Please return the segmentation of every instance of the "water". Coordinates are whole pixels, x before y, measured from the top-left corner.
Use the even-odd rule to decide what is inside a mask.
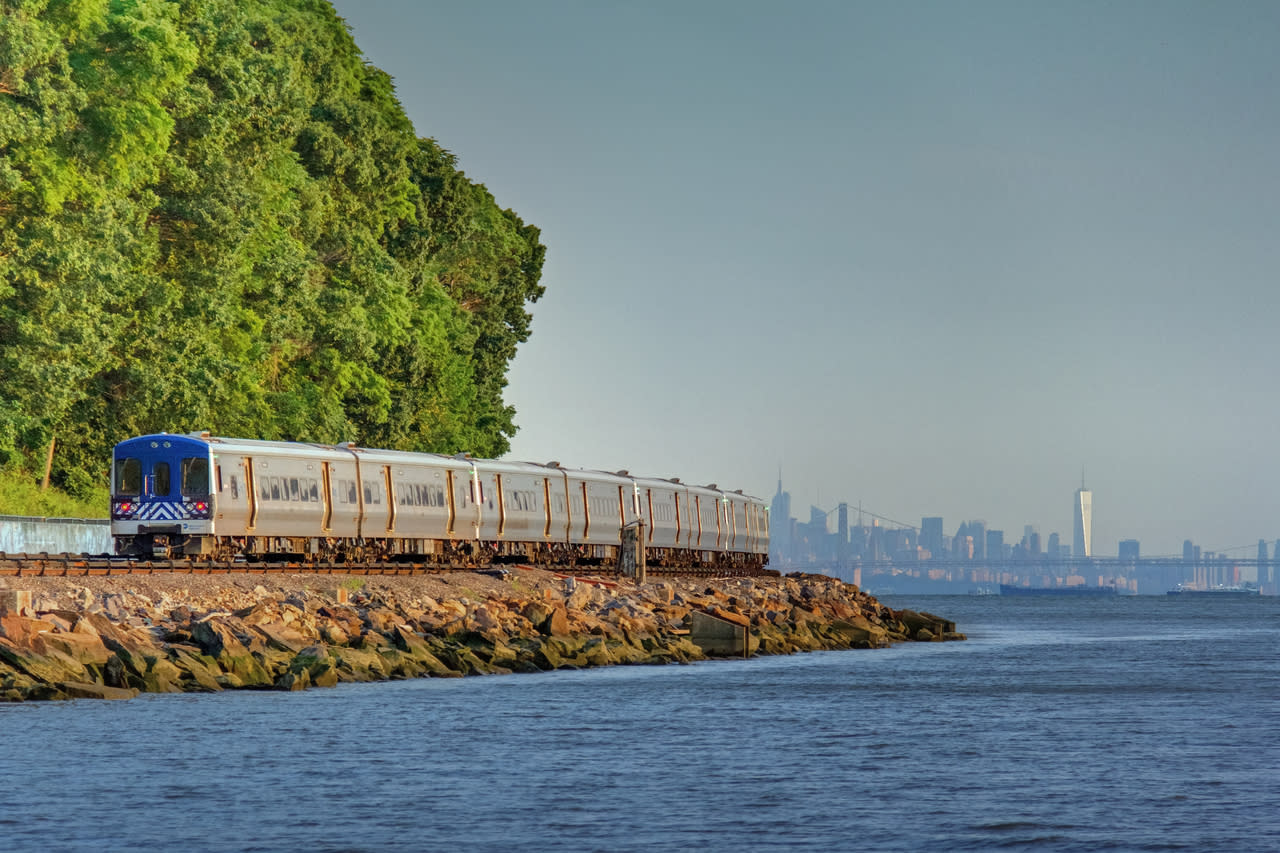
[[[1280,599],[1196,601],[1151,597],[1085,601],[944,597],[885,600],[954,618],[970,641],[667,667],[631,667],[534,675],[353,685],[298,694],[256,693],[140,697],[132,702],[0,705],[0,848],[7,850],[304,850],[308,851],[521,850],[1142,850],[1243,851],[1280,849]]]

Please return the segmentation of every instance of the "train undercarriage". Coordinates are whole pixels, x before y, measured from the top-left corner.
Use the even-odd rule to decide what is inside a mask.
[[[215,561],[283,562],[363,565],[373,563],[405,562],[445,568],[492,568],[515,563],[546,567],[597,567],[611,571],[619,567],[622,548],[615,544],[574,544],[558,542],[488,542],[468,540],[377,538],[247,537],[183,536],[176,526],[171,529],[156,528],[136,536],[116,536],[116,554],[147,559],[184,558]],[[650,569],[659,572],[687,569],[701,572],[719,570],[734,574],[752,574],[764,571],[765,554],[672,548],[645,548],[645,559]]]

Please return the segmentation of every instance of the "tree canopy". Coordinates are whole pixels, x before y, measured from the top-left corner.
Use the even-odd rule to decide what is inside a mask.
[[[419,138],[396,98],[390,77],[366,62],[328,0],[0,0],[0,465],[32,466],[56,436],[55,481],[74,494],[103,483],[111,444],[134,434],[201,429],[238,436],[331,442],[351,440],[373,447],[501,455],[515,430],[513,410],[503,399],[508,364],[530,333],[530,305],[542,295],[540,233],[458,170],[455,157],[430,138]]]

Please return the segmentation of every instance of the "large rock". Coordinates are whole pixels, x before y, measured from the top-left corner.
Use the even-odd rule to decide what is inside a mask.
[[[54,627],[53,623],[20,615],[15,612],[11,612],[0,615],[0,636],[9,640],[15,645],[21,647],[29,647],[36,637],[42,633],[52,631]]]
[[[186,690],[194,692],[217,692],[223,688],[217,679],[222,673],[215,659],[202,655],[198,648],[181,645],[170,645],[168,650],[171,660],[178,669],[180,676],[180,682]]]
[[[88,670],[74,659],[55,649],[47,649],[38,638],[32,642],[40,648],[20,648],[7,638],[0,638],[0,662],[18,671],[29,675],[34,681],[52,685],[62,681],[79,682],[88,682],[94,680]]]
[[[95,683],[71,682],[62,682],[57,685],[68,699],[83,698],[111,700],[131,699],[137,696],[140,690],[132,688],[118,688]]]
[[[566,608],[562,602],[540,601],[535,600],[527,604],[522,611],[523,616],[544,636],[563,636],[569,633],[568,618]]]
[[[41,635],[41,639],[47,648],[56,649],[84,666],[104,666],[112,654],[98,636],[72,632],[73,633],[49,633]]]
[[[391,638],[397,648],[404,652],[423,667],[430,675],[438,677],[452,677],[460,675],[458,671],[445,664],[428,646],[424,639],[404,625],[399,625],[394,628]]]
[[[207,618],[192,626],[192,639],[200,645],[203,652],[216,660],[226,675],[235,676],[231,681],[233,686],[272,686],[274,681],[271,675],[226,625],[214,618]]]

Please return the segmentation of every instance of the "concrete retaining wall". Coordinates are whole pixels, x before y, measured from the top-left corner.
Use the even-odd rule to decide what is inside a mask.
[[[96,554],[113,553],[109,521],[104,519],[73,519],[0,516],[0,553],[85,553]]]

